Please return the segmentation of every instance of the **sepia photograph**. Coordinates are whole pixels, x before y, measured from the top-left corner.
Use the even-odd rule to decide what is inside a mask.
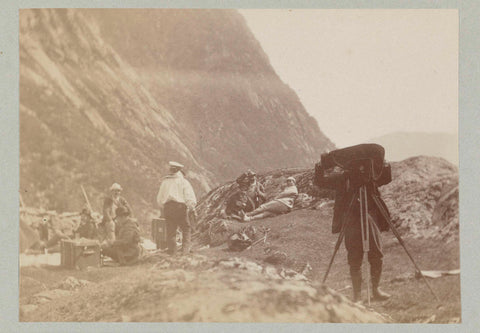
[[[459,9],[358,9],[108,8],[22,8],[18,10],[19,150],[18,321],[23,322],[285,323],[379,323],[462,324],[459,197]]]

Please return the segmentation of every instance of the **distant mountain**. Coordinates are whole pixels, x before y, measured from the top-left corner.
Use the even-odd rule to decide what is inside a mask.
[[[458,156],[458,135],[447,133],[432,133],[410,132],[398,132],[371,139],[367,142],[378,143],[385,147],[386,153],[386,159],[392,161],[400,161],[410,157],[418,156],[422,155],[429,156],[441,157],[458,166],[459,159]]]
[[[260,171],[292,166],[303,167],[311,166],[323,151],[333,149],[334,145],[320,130],[316,121],[305,110],[295,92],[279,79],[258,42],[249,30],[243,17],[235,10],[126,9],[25,9],[20,11],[20,190],[26,205],[66,211],[79,210],[83,204],[80,184],[86,188],[95,209],[99,209],[103,194],[113,182],[119,182],[125,189],[124,194],[134,207],[152,207],[161,178],[165,173],[164,165],[169,160],[178,160],[186,165],[187,173],[199,195],[251,168]]]

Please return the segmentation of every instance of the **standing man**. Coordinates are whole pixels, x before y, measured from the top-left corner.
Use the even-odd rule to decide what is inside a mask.
[[[182,253],[186,254],[190,252],[191,242],[191,226],[188,217],[189,212],[194,212],[197,201],[193,189],[189,181],[185,179],[181,170],[185,167],[179,163],[171,161],[169,164],[169,174],[163,178],[157,197],[157,202],[161,211],[161,215],[165,218],[167,227],[167,252],[172,255],[176,254],[176,231],[179,226],[182,231]]]
[[[128,210],[130,217],[132,214],[132,210],[126,199],[121,196],[122,188],[120,184],[114,183],[110,188],[110,195],[105,198],[103,206],[103,216],[101,224],[108,239],[112,238],[111,237],[112,230],[115,230],[115,234],[118,234],[118,232],[115,228],[115,220],[116,216],[115,212],[117,208],[122,207],[126,208]]]
[[[349,224],[345,231],[345,244],[352,283],[353,291],[353,298],[354,302],[361,301],[362,273],[361,268],[364,254],[363,249],[360,213],[360,203],[358,199],[353,202],[351,208],[347,207],[358,189],[346,172],[337,173],[326,176],[324,169],[320,162],[315,165],[315,175],[314,182],[316,186],[335,189],[335,198],[334,213],[332,227],[332,233],[340,233],[344,222]],[[383,264],[383,256],[380,232],[388,230],[388,223],[383,219],[381,214],[376,206],[373,202],[372,195],[376,196],[381,200],[379,191],[374,183],[367,186],[367,193],[369,229],[370,230],[368,260],[370,264],[370,271],[373,295],[373,300],[384,300],[389,299],[390,295],[380,290],[379,287]]]

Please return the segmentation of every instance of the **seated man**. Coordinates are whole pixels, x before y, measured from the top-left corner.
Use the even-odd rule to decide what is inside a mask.
[[[288,177],[286,181],[286,185],[282,192],[279,194],[272,200],[264,204],[260,205],[260,207],[251,212],[244,214],[243,219],[245,222],[254,220],[285,213],[289,212],[293,208],[293,204],[298,192],[295,179],[292,177]]]
[[[116,216],[116,226],[118,229],[118,236],[111,244],[107,241],[102,244],[102,253],[105,255],[110,257],[122,265],[128,265],[137,262],[140,254],[140,250],[139,246],[140,240],[140,235],[138,225],[133,219],[129,217],[130,213],[128,209],[124,207],[120,207],[115,210]]]
[[[87,208],[83,208],[81,214],[81,218],[80,223],[75,233],[79,235],[80,238],[95,239],[98,237],[97,227],[89,209]]]
[[[39,236],[39,241],[30,247],[34,250],[46,251],[51,252],[60,252],[60,241],[65,240],[74,239],[73,230],[67,223],[62,223],[56,215],[50,214],[46,212],[41,215],[41,221],[35,225],[38,230]]]

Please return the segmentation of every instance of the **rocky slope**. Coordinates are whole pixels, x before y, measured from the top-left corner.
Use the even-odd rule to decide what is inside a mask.
[[[392,182],[380,189],[391,212],[393,221],[402,231],[421,237],[434,237],[446,240],[458,239],[459,226],[458,191],[459,179],[458,168],[442,158],[430,157],[414,157],[400,162],[392,163]]]
[[[333,145],[320,131],[315,120],[307,114],[295,93],[279,79],[242,17],[235,10],[126,10],[26,9],[20,12],[20,188],[26,205],[61,211],[76,211],[84,204],[79,184],[85,186],[95,209],[99,209],[103,192],[115,181],[123,185],[126,196],[138,211],[152,205],[166,161],[175,159],[186,164],[189,176],[199,194],[249,168],[264,170],[281,167],[310,165],[326,149],[332,149]]]
[[[362,306],[353,304],[345,297],[324,286],[307,282],[305,278],[296,273],[290,277],[278,273],[276,268],[268,265],[263,266],[252,261],[238,258],[211,260],[204,256],[198,255],[189,257],[171,258],[161,253],[148,258],[148,263],[132,268],[123,268],[123,273],[113,278],[97,283],[86,280],[78,280],[70,276],[49,288],[34,278],[24,277],[20,283],[23,294],[21,298],[20,321],[70,321],[177,322],[331,322],[354,323],[368,322],[373,323],[389,322],[383,316]],[[92,280],[95,270],[86,275]],[[27,290],[32,294],[28,297]]]

